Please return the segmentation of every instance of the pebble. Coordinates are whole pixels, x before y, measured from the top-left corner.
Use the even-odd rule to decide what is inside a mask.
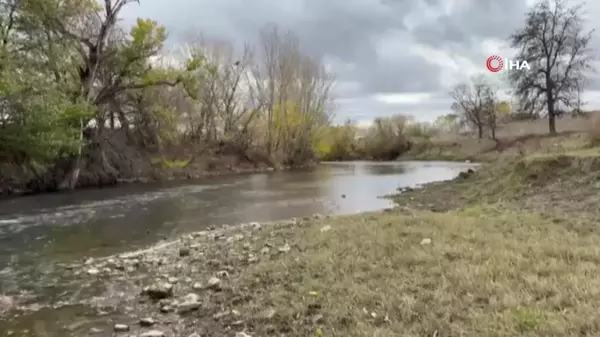
[[[100,272],[101,271],[95,268],[90,268],[92,269],[88,269],[87,272],[90,275],[98,275]]]
[[[158,283],[151,286],[144,288],[144,293],[148,295],[151,298],[157,300],[173,296],[173,285],[169,283]]]
[[[165,333],[161,331],[157,330],[150,330],[152,331],[145,332],[140,335],[140,337],[165,337]]]
[[[237,332],[235,335],[235,337],[252,337],[252,336],[247,334],[244,332]]]
[[[128,332],[130,328],[129,327],[128,325],[122,324],[115,324],[114,329],[115,332]]]
[[[150,317],[145,317],[147,318],[141,318],[139,322],[141,326],[146,327],[152,326],[156,323],[154,319]]]
[[[211,277],[208,281],[207,284],[207,288],[217,290],[221,288],[221,281],[219,278],[215,277]]]
[[[419,243],[422,245],[430,245],[432,242],[433,241],[429,238],[425,238]]]
[[[329,225],[327,225],[323,227],[319,230],[322,232],[326,232],[331,230],[333,228]]]
[[[196,282],[192,285],[192,289],[198,291],[203,289],[204,288],[202,284],[203,283],[197,282]]]

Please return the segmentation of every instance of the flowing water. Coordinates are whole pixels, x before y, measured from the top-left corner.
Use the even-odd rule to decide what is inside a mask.
[[[391,206],[391,201],[380,197],[403,187],[414,187],[429,182],[451,179],[474,164],[439,162],[340,162],[323,164],[313,169],[211,178],[203,180],[163,184],[125,185],[113,188],[82,190],[67,193],[38,195],[0,201],[0,294],[28,294],[33,302],[38,300],[51,303],[63,295],[78,288],[73,280],[56,280],[55,265],[87,257],[102,256],[137,249],[164,239],[172,238],[187,232],[202,230],[212,226],[278,220],[315,214],[346,214],[383,209]],[[61,314],[60,310],[40,309],[41,316],[46,320],[56,321]],[[83,314],[84,309],[78,309],[78,313]]]

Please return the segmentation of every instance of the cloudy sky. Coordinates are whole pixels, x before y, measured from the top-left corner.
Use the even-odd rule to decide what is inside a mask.
[[[421,120],[430,121],[440,114],[448,113],[451,102],[447,94],[453,85],[467,79],[471,74],[484,73],[495,79],[500,75],[488,73],[484,65],[489,55],[512,56],[506,45],[507,36],[523,23],[524,14],[531,1],[525,0],[140,0],[141,4],[132,4],[123,12],[126,23],[138,17],[151,18],[166,26],[170,33],[169,43],[175,45],[184,42],[190,31],[200,32],[206,36],[230,40],[236,44],[256,40],[259,30],[269,23],[276,23],[283,28],[291,29],[300,37],[303,48],[308,52],[321,57],[334,69],[337,78],[336,95],[338,104],[337,119],[341,121],[348,118],[365,123],[376,117],[399,113],[412,115]],[[590,108],[600,109],[600,81],[594,81],[584,96]],[[588,15],[593,18],[600,16],[600,2],[586,4]],[[590,20],[589,29],[600,28],[600,20]],[[592,44],[600,52],[600,31]]]

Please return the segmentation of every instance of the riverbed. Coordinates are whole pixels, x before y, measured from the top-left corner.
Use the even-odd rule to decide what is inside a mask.
[[[430,182],[451,179],[474,165],[443,162],[340,162],[323,164],[311,169],[213,178],[187,182],[120,186],[115,188],[74,191],[70,193],[39,195],[0,201],[0,293],[27,296],[29,305],[36,302],[51,303],[58,302],[78,289],[77,280],[60,279],[56,266],[91,257],[104,256],[137,249],[162,240],[168,240],[190,232],[249,222],[265,222],[317,214],[328,215],[347,214],[379,210],[392,206],[390,201],[380,197],[395,192],[400,188],[415,187]],[[41,309],[48,312],[40,316],[46,325],[61,320],[55,317],[61,310]]]

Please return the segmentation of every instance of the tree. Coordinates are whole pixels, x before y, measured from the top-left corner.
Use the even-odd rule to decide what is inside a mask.
[[[594,31],[583,31],[582,4],[568,7],[566,0],[541,0],[527,13],[525,26],[516,31],[510,38],[511,47],[518,49],[517,60],[527,60],[530,65],[531,70],[511,71],[509,78],[519,99],[521,108],[530,113],[540,113],[545,107],[549,122],[549,133],[556,134],[556,117],[561,109],[559,105],[567,108],[572,106],[573,102],[585,81],[584,71],[591,69],[590,51],[587,47]]]
[[[454,101],[452,108],[468,126],[477,129],[478,139],[482,139],[485,128],[491,131],[491,139],[495,139],[496,119],[496,92],[483,76],[477,76],[472,79],[472,83],[468,84],[460,84],[456,86],[450,94]]]

